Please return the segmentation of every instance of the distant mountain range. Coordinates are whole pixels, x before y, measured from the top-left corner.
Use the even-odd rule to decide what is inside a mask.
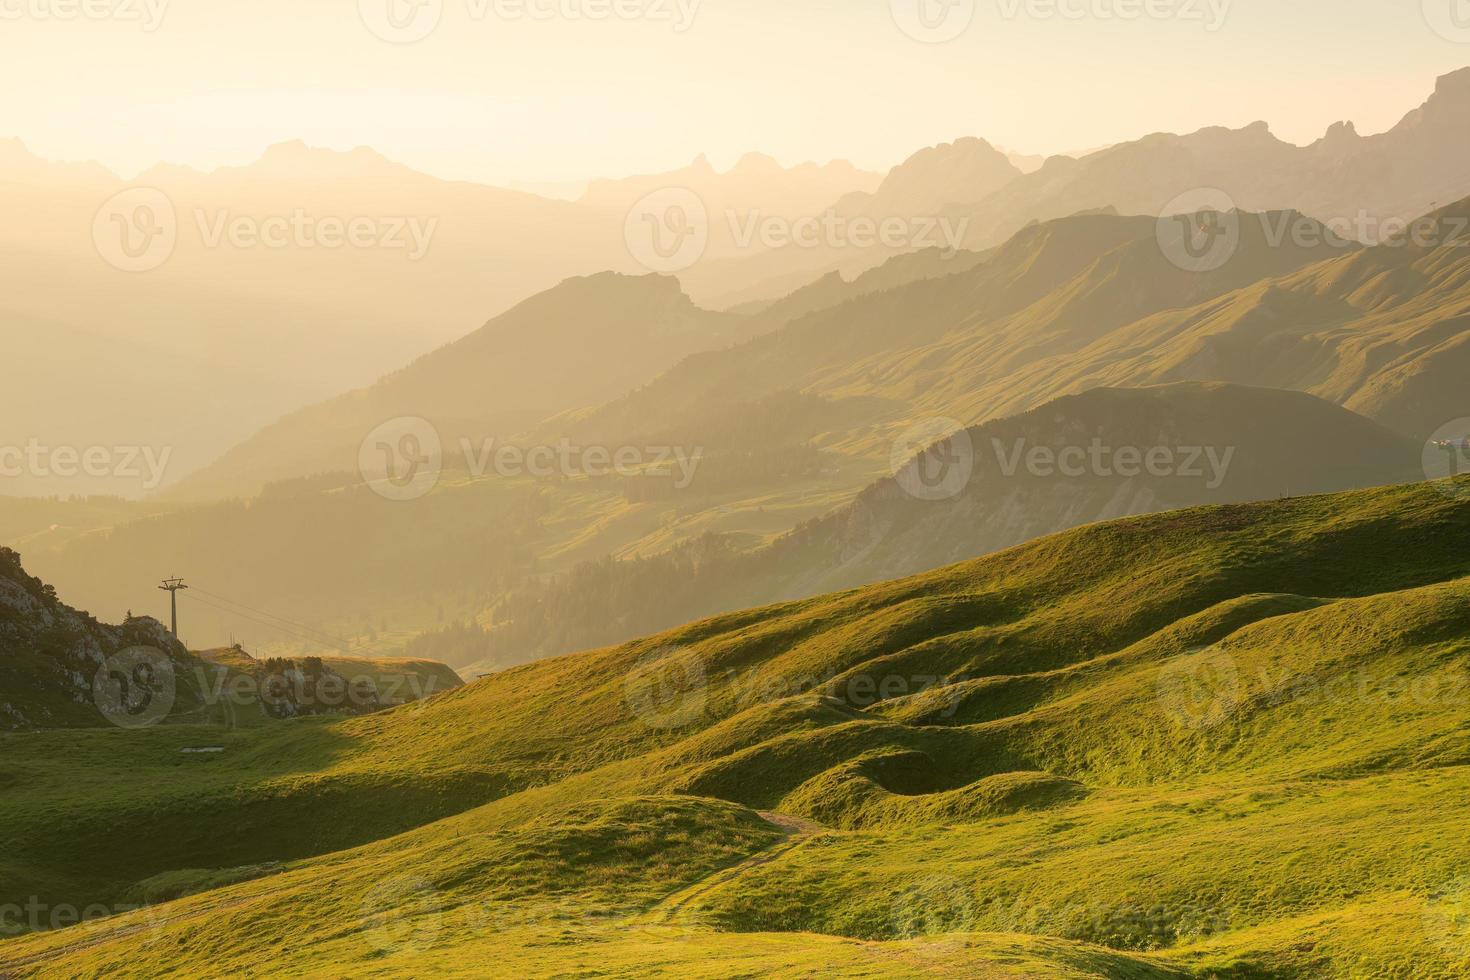
[[[1197,209],[1205,199],[1229,201],[1233,207],[1252,212],[1299,211],[1370,244],[1396,221],[1407,221],[1470,195],[1470,67],[1439,78],[1432,96],[1388,132],[1362,137],[1350,122],[1337,123],[1318,141],[1304,148],[1280,141],[1264,121],[1236,130],[1213,126],[1188,135],[1153,134],[1080,157],[1051,157],[1038,170],[1022,174],[1005,155],[980,141],[966,140],[924,151],[892,172],[869,210],[889,218],[939,217],[964,230],[962,246],[978,250],[1002,243],[1028,224],[1106,208],[1125,214],[1157,215]],[[793,287],[778,255],[745,257],[740,271],[726,270],[729,277],[750,283],[732,294],[748,300],[765,289],[773,295]],[[883,262],[890,251],[850,249],[810,250],[795,260],[815,275],[839,269],[849,276]],[[722,297],[695,290],[696,300],[718,303]],[[961,176],[961,184],[931,183],[940,176]]]
[[[0,313],[7,325],[7,354],[64,366],[71,383],[65,394],[34,379],[18,378],[0,394],[0,410],[19,434],[52,445],[145,445],[172,450],[168,479],[178,479],[287,412],[370,382],[568,277],[615,272],[647,274],[627,245],[624,224],[635,182],[597,185],[581,204],[416,173],[366,148],[338,153],[291,143],[270,147],[256,163],[208,172],[163,165],[127,182],[97,165],[42,161],[13,140],[0,143]],[[877,178],[841,164],[784,169],[754,156],[726,175],[709,169],[645,178],[654,183],[691,183],[714,202],[778,214],[787,208],[816,211],[820,200],[876,186]],[[2,493],[145,492],[139,481],[109,477],[55,479],[31,475],[6,479]],[[135,267],[118,248],[125,232],[143,245],[133,217],[158,219],[177,232],[176,244]],[[104,207],[121,200],[118,226]]]
[[[445,438],[561,437],[606,445],[699,441],[688,421],[787,390],[806,390],[843,403],[845,428],[860,419],[880,438],[890,423],[911,418],[920,406],[951,414],[957,408],[939,402],[1062,352],[1084,350],[1101,335],[1148,315],[1187,306],[1351,249],[1350,245],[1271,243],[1268,228],[1292,215],[1251,217],[1231,261],[1207,275],[1178,268],[1159,250],[1155,219],[1095,214],[1034,226],[993,252],[952,255],[931,250],[902,257],[853,281],[827,279],[767,308],[741,316],[701,311],[671,278],[602,276],[567,282],[369,388],[287,417],[175,488],[172,495],[195,499],[252,493],[274,480],[353,469],[361,442],[377,425],[404,415],[435,421]],[[917,397],[914,372],[937,375]],[[954,353],[961,340],[979,349]]]
[[[1038,172],[1021,177],[963,211],[971,220],[969,246],[994,244],[1027,223],[1101,207],[1113,207],[1124,213],[1160,214],[1177,196],[1204,188],[1221,189],[1243,211],[1297,210],[1325,222],[1354,227],[1360,215],[1380,226],[1388,219],[1408,220],[1470,195],[1465,160],[1470,148],[1470,71],[1470,67],[1439,78],[1432,95],[1387,132],[1363,137],[1350,121],[1337,123],[1318,141],[1302,148],[1277,139],[1264,121],[1240,129],[1208,128],[1189,135],[1154,134],[1079,158],[1053,157]]]
[[[761,548],[802,524],[838,513],[892,471],[895,448],[935,421],[959,428],[996,423],[1090,391],[1184,384],[1156,410],[1195,419],[1182,393],[1199,388],[1198,403],[1229,403],[1285,440],[1230,500],[1337,489],[1412,478],[1415,447],[1447,421],[1460,417],[1470,269],[1459,220],[1470,208],[1455,205],[1430,217],[1440,240],[1363,246],[1338,239],[1300,213],[1232,214],[1240,229],[1233,252],[1215,269],[1182,268],[1160,244],[1157,218],[1099,213],[1037,223],[987,252],[905,254],[851,281],[830,276],[775,303],[724,314],[700,310],[670,277],[601,275],[566,282],[374,386],[291,415],[175,488],[177,502],[266,494],[257,501],[184,507],[169,499],[144,505],[152,520],[113,525],[104,517],[14,520],[38,569],[96,608],[118,609],[155,567],[191,569],[217,590],[352,640],[360,653],[385,654],[418,631],[475,618],[495,629],[518,622],[492,654],[478,640],[459,652],[432,645],[414,655],[495,665],[656,629],[689,615],[920,569],[1101,517],[1220,499],[1173,494],[1189,484],[1077,491],[1063,480],[1033,521],[972,520],[973,534],[937,527],[942,544],[864,542],[862,521],[843,516],[855,533],[804,563],[698,593],[709,605],[684,606],[693,576],[680,572],[659,588],[637,589],[595,616],[584,612],[621,593],[613,584]],[[494,446],[664,447],[700,461],[680,488],[671,472],[591,479],[569,472],[542,478],[471,467],[460,447]],[[360,468],[362,448],[380,425],[406,415],[430,422],[445,459],[435,491],[408,504],[380,500]],[[1334,451],[1307,473],[1292,461],[1296,444],[1378,446],[1382,468],[1364,470]],[[1272,410],[1208,384],[1275,390]],[[997,516],[1015,510],[1014,500],[980,498],[972,505]],[[1212,445],[1250,446],[1249,432],[1214,434]],[[299,557],[289,574],[268,571],[283,548]],[[204,609],[191,621],[212,632],[226,622]],[[1123,430],[1149,446],[1171,431]],[[547,609],[563,609],[565,595],[585,613],[543,617]],[[1335,404],[1364,430],[1322,413]],[[608,556],[646,564],[601,568]]]
[[[973,521],[973,535],[939,525],[942,504],[920,522],[954,548],[893,546],[861,535],[912,519],[892,514],[867,527],[849,508],[892,474],[896,449],[921,433],[994,424],[1103,389],[1270,389],[1308,394],[1379,425],[1412,447],[1465,411],[1462,392],[1470,343],[1470,202],[1433,211],[1408,234],[1370,247],[1340,237],[1301,211],[1201,211],[1176,222],[1104,208],[1028,224],[990,248],[902,252],[857,275],[829,272],[781,296],[720,313],[700,306],[676,277],[602,272],[565,281],[372,384],[294,411],[243,439],[159,497],[130,507],[0,504],[0,525],[40,572],[89,607],[119,617],[161,568],[191,570],[214,588],[331,633],[360,656],[392,653],[425,629],[538,622],[523,603],[620,581],[637,570],[598,563],[637,559],[677,569],[759,550],[822,517],[848,527],[815,562],[764,576],[759,589],[711,590],[709,610],[914,571],[1103,516],[1216,500],[1170,496],[1176,485],[1049,499],[1033,522]],[[963,201],[934,175],[968,173],[961,183],[1019,186],[1060,163],[1025,176],[988,144],[973,139],[920,155],[871,189],[842,195],[848,214],[867,214],[881,200]],[[164,399],[180,405],[218,376],[173,365],[177,351],[162,341],[149,352],[163,376],[139,392],[125,353],[87,368],[112,380],[106,417],[122,432],[136,431]],[[400,168],[369,152],[333,156],[288,146],[231,181],[276,194],[283,175],[307,173],[347,194],[375,194]],[[405,504],[382,500],[362,461],[402,443],[371,436],[404,420],[429,425],[444,468],[433,493]],[[572,616],[490,658],[499,663],[665,625],[684,596],[677,576],[645,615],[632,600],[595,622]],[[1404,445],[1384,447],[1385,470],[1357,471],[1335,457],[1311,477],[1277,450],[1271,470],[1231,500],[1406,480]],[[561,445],[647,451],[635,472],[508,474],[486,465],[496,446],[520,450]],[[1321,415],[1320,402],[1282,396],[1280,429],[1317,444],[1378,439]],[[1464,92],[1457,74],[1379,149],[1443,137]],[[1175,251],[1171,229],[1192,235],[1222,222],[1235,230],[1228,253],[1204,266]],[[771,162],[753,157],[725,176],[700,163],[690,173],[747,204]],[[824,168],[795,168],[784,201],[793,207],[817,193]],[[649,183],[599,183],[586,197],[613,211]],[[223,642],[228,615],[201,608],[189,620],[213,643]],[[27,330],[19,343],[28,358],[42,359],[52,336],[79,344],[63,331]],[[301,361],[278,336],[254,344],[259,356]],[[474,651],[432,651],[462,665],[488,656],[474,631]],[[1004,515],[1014,502],[976,498],[980,511]],[[72,409],[77,425],[99,412],[82,397]],[[61,181],[102,179],[94,168],[79,167]],[[209,183],[211,176],[181,173],[178,186]],[[21,430],[48,404],[37,392]],[[276,556],[289,550],[299,559],[283,573]],[[216,389],[200,404],[229,407]],[[285,637],[285,652],[302,652],[301,639]],[[211,423],[179,413],[197,433]]]
[[[662,430],[693,414],[789,388],[851,408],[869,427],[830,434],[848,451],[881,456],[906,424],[938,415],[968,423],[1021,412],[1054,398],[1095,388],[1211,380],[1313,392],[1421,441],[1445,422],[1463,415],[1462,393],[1452,378],[1465,376],[1470,299],[1470,201],[1428,215],[1422,227],[1433,232],[1422,244],[1400,239],[1367,249],[1332,239],[1314,220],[1296,214],[1238,215],[1242,237],[1230,260],[1207,272],[1187,272],[1171,263],[1157,244],[1155,220],[1098,215],[1058,220],[1027,228],[956,275],[922,280],[808,313],[784,329],[726,352],[691,359],[644,388],[568,425],[579,438],[613,439]],[[1305,228],[1307,245],[1273,239],[1272,228]]]
[[[421,175],[366,148],[340,153],[289,143],[270,148],[256,163],[206,173],[164,164],[128,182],[95,165],[41,161],[16,141],[0,141],[0,205],[9,217],[0,233],[0,308],[20,355],[66,364],[75,384],[66,396],[22,377],[0,397],[0,408],[22,433],[50,444],[146,445],[171,451],[167,481],[177,481],[288,412],[367,383],[567,277],[648,272],[629,246],[628,211],[650,192],[671,188],[694,193],[708,219],[709,241],[678,275],[693,302],[707,309],[760,309],[814,285],[836,294],[864,273],[907,253],[981,252],[1004,244],[1032,223],[1103,211],[1147,216],[1202,207],[1201,188],[1247,212],[1301,212],[1355,237],[1377,240],[1389,219],[1409,219],[1470,195],[1470,78],[1470,69],[1441,77],[1432,96],[1387,133],[1363,137],[1344,123],[1307,148],[1280,142],[1260,123],[1241,130],[1208,129],[1184,136],[1157,134],[1086,155],[1017,164],[981,138],[925,148],[881,178],[841,162],[784,167],[754,153],[723,174],[702,159],[673,173],[594,182],[578,201],[561,200]],[[140,273],[109,266],[93,237],[121,234],[103,209],[116,195],[141,187],[160,189],[177,224],[178,241],[164,264]],[[6,480],[7,493],[143,492],[138,480],[109,477],[53,479],[31,475]],[[317,247],[321,220],[369,222],[360,247]],[[772,248],[760,221],[790,233],[804,218],[821,224],[813,241]],[[896,221],[896,239],[862,240],[853,228],[879,229]],[[285,248],[255,237],[268,222],[286,233]]]

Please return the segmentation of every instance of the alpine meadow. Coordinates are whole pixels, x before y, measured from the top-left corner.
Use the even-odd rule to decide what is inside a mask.
[[[0,0],[0,345],[0,980],[959,978],[963,980],[1460,980],[1470,973],[1470,16],[1465,0],[787,0],[258,0]]]

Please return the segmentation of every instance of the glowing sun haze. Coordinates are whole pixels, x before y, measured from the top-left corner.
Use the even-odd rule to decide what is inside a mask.
[[[720,166],[756,149],[787,163],[845,158],[863,167],[885,169],[922,146],[971,134],[1028,154],[1062,152],[1130,139],[1160,129],[1179,131],[1265,119],[1282,139],[1310,143],[1333,122],[1352,115],[1361,133],[1381,132],[1427,95],[1436,76],[1470,63],[1470,45],[1452,43],[1429,27],[1418,0],[1149,0],[1178,16],[1124,20],[1111,12],[1144,0],[978,0],[971,25],[947,44],[924,43],[901,31],[888,0],[260,0],[0,0],[0,83],[7,93],[0,128],[46,158],[99,160],[128,176],[162,160],[204,168],[250,162],[269,144],[290,140],[343,149],[364,145],[434,175],[469,179],[558,181],[674,169],[704,151]],[[426,24],[433,28],[416,43],[389,43],[377,34]],[[603,20],[585,15],[599,7],[616,11]]]

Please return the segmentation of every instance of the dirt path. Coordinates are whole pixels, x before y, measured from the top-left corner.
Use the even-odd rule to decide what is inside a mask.
[[[767,864],[805,844],[814,835],[824,832],[828,829],[803,818],[772,812],[759,812],[760,817],[787,835],[785,839],[735,865],[717,872],[698,882],[669,896],[642,916],[642,921],[647,924],[678,925],[688,927],[696,924],[692,919],[694,906],[704,897],[750,870]]]
[[[172,903],[146,908],[136,913],[147,917],[147,922],[135,925],[106,927],[107,920],[99,920],[96,926],[99,933],[74,942],[48,949],[43,952],[7,959],[0,950],[0,980],[13,980],[22,974],[10,972],[36,966],[50,960],[79,953],[151,930],[218,912],[231,910],[291,890],[287,887],[273,889],[235,899],[207,903],[168,915],[162,914],[162,910]],[[45,932],[29,934],[33,936],[46,936]],[[18,937],[18,942],[26,937]]]
[[[826,831],[828,829],[812,821],[801,818],[772,811],[762,811],[757,814],[767,822],[781,829],[789,834],[796,834],[809,835]]]
[[[694,906],[705,896],[751,869],[767,864],[803,845],[814,836],[829,829],[805,819],[774,812],[760,812],[761,818],[787,835],[783,840],[735,865],[717,872],[670,896],[638,918],[643,924],[691,927],[696,924],[692,919]],[[99,933],[37,953],[8,958],[0,951],[0,980],[13,980],[32,968],[54,959],[79,953],[153,929],[159,929],[178,922],[227,911],[292,889],[288,887],[271,889],[234,899],[201,903],[169,914],[162,913],[169,905],[155,907],[144,923],[106,928],[99,925]]]

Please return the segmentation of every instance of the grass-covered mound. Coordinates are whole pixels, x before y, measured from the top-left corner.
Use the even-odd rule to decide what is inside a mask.
[[[803,976],[815,971],[847,976],[1463,976],[1470,966],[1463,808],[1470,772],[1470,480],[1174,513],[1093,526],[915,578],[694,624],[646,641],[530,665],[394,711],[356,719],[307,720],[219,737],[227,751],[203,760],[177,754],[190,729],[7,736],[0,740],[0,904],[34,893],[56,902],[121,901],[173,871],[195,883],[280,861],[281,869],[94,925],[0,943],[0,973],[155,975],[176,972],[422,975]],[[511,926],[457,912],[486,906],[518,908]],[[374,944],[384,906],[399,942]]]

